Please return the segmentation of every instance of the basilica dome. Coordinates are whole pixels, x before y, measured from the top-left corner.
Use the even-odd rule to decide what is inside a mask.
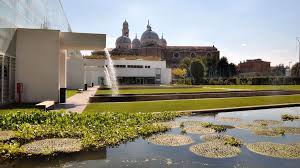
[[[137,34],[135,38],[132,42],[132,49],[136,49],[140,48],[141,44],[140,40],[137,38]]]
[[[130,49],[131,47],[131,42],[130,38],[129,38],[125,36],[123,36],[119,37],[116,41],[116,48],[123,49]]]
[[[150,46],[158,46],[159,41],[159,37],[157,33],[153,31],[152,30],[151,26],[149,24],[148,22],[147,29],[142,35],[141,38],[141,45],[145,47]]]
[[[159,45],[162,47],[166,47],[167,46],[167,42],[164,38],[162,33],[162,36],[160,40],[159,41]]]

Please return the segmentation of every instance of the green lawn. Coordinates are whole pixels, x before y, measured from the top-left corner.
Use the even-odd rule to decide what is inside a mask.
[[[236,98],[229,98],[205,99],[183,100],[178,100],[156,101],[140,102],[118,103],[98,103],[90,104],[86,107],[85,111],[86,113],[93,112],[151,112],[174,111],[192,110],[211,109],[219,108],[238,107],[246,106],[265,105],[273,104],[292,103],[300,103],[300,95],[290,95],[288,96],[262,96],[258,97]]]
[[[147,94],[164,93],[181,93],[198,92],[220,92],[228,90],[228,89],[209,88],[204,88],[198,87],[200,88],[176,88],[170,89],[166,88],[156,89],[137,89],[123,90],[119,90],[119,93],[122,94]],[[99,90],[98,89],[97,94],[112,94],[111,90]]]
[[[199,92],[220,92],[234,90],[300,90],[300,85],[204,85],[203,87],[193,88],[166,88],[146,89],[139,88],[137,89],[120,90],[119,93],[122,94],[147,94],[168,93],[178,93]],[[99,90],[98,89],[97,94],[112,94],[111,90]]]
[[[66,93],[67,94],[67,98],[69,98],[77,94],[79,92],[76,90],[70,90],[68,89]]]

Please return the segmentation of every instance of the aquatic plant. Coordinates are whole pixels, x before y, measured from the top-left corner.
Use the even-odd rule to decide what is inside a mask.
[[[240,147],[242,144],[242,142],[236,138],[234,137],[227,137],[229,138],[225,138],[224,143],[226,145],[235,146],[236,147]]]
[[[283,114],[281,117],[283,121],[293,121],[299,119],[299,116],[291,115],[287,114]]]
[[[168,130],[166,126],[154,124],[155,123],[163,122],[171,120],[180,115],[173,112],[151,113],[136,113],[122,112],[118,113],[114,112],[84,114],[57,112],[47,112],[36,111],[28,113],[22,113],[18,112],[12,113],[0,113],[0,126],[1,130],[14,131],[15,134],[13,138],[19,146],[25,145],[29,142],[32,142],[38,140],[58,138],[62,138],[80,139],[84,150],[94,149],[93,150],[107,146],[113,146],[132,140],[141,136],[148,136],[154,133],[162,132]],[[10,157],[18,153],[13,150],[6,150],[5,154],[1,154],[0,158],[10,153]],[[8,142],[2,143],[2,148],[9,149],[15,146]]]
[[[40,140],[29,143],[22,146],[23,150],[22,152],[30,154],[39,155],[49,155],[53,153],[59,152],[68,153],[78,152],[82,150],[83,148],[80,139],[60,138],[58,139],[50,139]]]
[[[239,122],[243,121],[239,118],[231,117],[218,117],[217,119],[221,120],[219,121],[230,122]]]
[[[275,127],[272,129],[276,131],[283,132],[284,130],[284,134],[287,134],[300,135],[300,128],[298,127]]]
[[[213,125],[213,123],[209,122],[203,122],[202,121],[201,126],[207,128],[211,128]]]
[[[252,152],[267,156],[275,157],[279,158],[292,159],[299,159],[300,157],[300,144],[281,144],[269,142],[256,142],[258,143],[248,144],[247,147]]]
[[[209,142],[197,144],[190,147],[189,150],[195,154],[199,156],[201,156],[211,158],[229,158],[234,157],[240,154],[241,150],[237,147],[229,145],[224,145],[224,144],[217,141],[211,141],[213,142]]]
[[[0,131],[0,141],[6,141],[16,137],[15,132],[13,131]]]
[[[216,132],[215,130],[211,128],[207,128],[199,126],[188,126],[190,127],[185,127],[183,130],[188,133],[196,134],[200,134],[202,135],[214,133]]]
[[[275,125],[282,124],[282,121],[272,120],[254,120],[253,123],[259,125],[264,126]]]
[[[170,121],[166,122],[159,122],[155,124],[157,124],[171,129],[172,128],[176,128],[180,127],[180,122],[174,121]]]
[[[285,131],[282,129],[265,129],[263,130],[256,130],[252,131],[257,135],[262,136],[283,136],[285,135]]]
[[[215,130],[215,131],[219,133],[224,132],[226,132],[227,128],[225,126],[221,125],[212,125],[211,128]]]
[[[154,135],[146,139],[147,140],[152,143],[155,144],[165,146],[182,146],[187,145],[193,143],[193,140],[188,136],[181,135],[167,134],[163,134],[159,135]]]
[[[184,128],[184,126],[185,126],[183,122],[180,123],[180,128]]]

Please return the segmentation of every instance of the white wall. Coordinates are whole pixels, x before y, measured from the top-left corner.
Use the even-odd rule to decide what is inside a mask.
[[[164,84],[170,84],[172,76],[171,75],[171,69],[167,68],[166,67],[166,62],[164,61],[157,61],[135,60],[113,60],[115,66],[116,65],[137,65],[150,66],[150,68],[116,68],[116,71],[117,77],[155,77],[156,75],[156,68],[162,69],[161,70],[161,83]],[[90,86],[93,81],[95,85],[101,85],[99,84],[98,83],[98,78],[101,77],[105,77],[104,69],[103,66],[108,64],[106,60],[86,59],[84,59],[85,72],[86,78],[85,76],[85,80]]]
[[[83,58],[81,57],[72,56],[67,58],[67,88],[70,89],[83,89],[84,85],[84,81],[85,77],[84,73],[85,73],[84,69]]]
[[[59,54],[60,44],[59,31],[49,30],[18,29],[17,31],[16,64],[16,83],[23,83],[24,87],[24,91],[22,97],[22,102],[39,102],[49,100],[59,101],[59,96],[60,80],[59,71],[60,61]]]

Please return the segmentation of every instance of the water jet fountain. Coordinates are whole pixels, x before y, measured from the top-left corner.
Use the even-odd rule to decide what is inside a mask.
[[[107,59],[107,63],[108,65],[103,67],[105,68],[104,72],[105,74],[108,87],[110,87],[112,91],[112,96],[118,96],[119,94],[118,84],[115,68],[109,52],[106,48],[105,50],[105,54]]]

